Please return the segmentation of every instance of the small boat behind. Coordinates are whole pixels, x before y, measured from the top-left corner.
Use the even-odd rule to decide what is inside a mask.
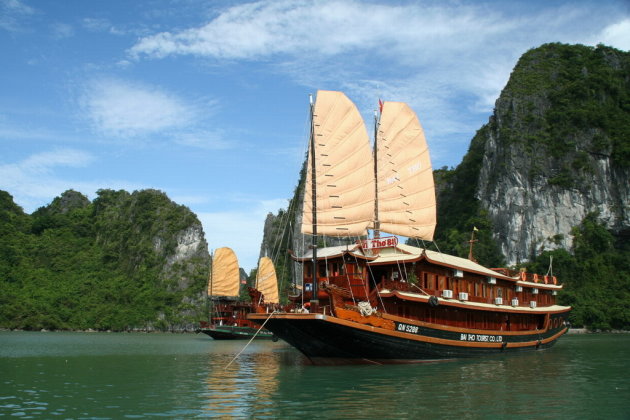
[[[208,288],[208,296],[210,305],[208,321],[202,321],[197,331],[205,334],[217,340],[226,340],[260,338],[274,338],[273,333],[265,329],[261,329],[259,325],[247,318],[248,314],[255,311],[264,312],[266,307],[263,294],[255,288],[250,288],[250,296],[252,293],[260,295],[258,302],[247,302],[240,298],[240,269],[236,255],[232,249],[225,247],[217,249],[212,258],[212,268]],[[260,284],[271,291],[274,287],[268,283],[272,281],[268,279]],[[277,283],[276,285],[276,301],[277,299]],[[272,279],[275,280],[275,273]]]

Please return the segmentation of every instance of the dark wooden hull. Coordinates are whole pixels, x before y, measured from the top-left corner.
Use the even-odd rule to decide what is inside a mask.
[[[272,316],[265,325],[267,329],[299,350],[315,364],[366,363],[408,363],[455,358],[473,357],[550,348],[568,329],[564,322],[565,313],[553,314],[558,319],[557,326],[543,331],[489,331],[441,326],[430,326],[425,323],[395,322],[395,331],[320,314],[293,314],[285,313]],[[248,318],[262,324],[269,316],[253,314]]]
[[[274,334],[268,330],[264,329],[257,333],[258,329],[249,327],[235,326],[215,326],[211,327],[201,328],[197,331],[207,335],[216,340],[239,340],[250,339],[255,336],[256,339],[270,339],[274,338]]]

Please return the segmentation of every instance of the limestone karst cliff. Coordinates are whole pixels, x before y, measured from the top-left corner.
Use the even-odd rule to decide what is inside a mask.
[[[171,201],[164,193],[154,190],[145,190],[129,193],[125,191],[99,190],[96,199],[92,202],[81,193],[70,190],[55,198],[50,205],[40,208],[31,215],[25,214],[8,193],[0,190],[0,231],[2,238],[0,245],[0,328],[42,329],[147,330],[193,330],[198,320],[205,317],[204,299],[209,267],[208,249],[201,223],[190,210]]]
[[[561,248],[571,249],[573,242],[572,230],[590,213],[596,213],[599,221],[616,234],[627,234],[630,230],[630,54],[603,46],[594,48],[578,45],[547,44],[525,53],[515,67],[508,83],[497,100],[494,112],[489,121],[472,140],[470,151],[452,177],[450,189],[459,177],[475,181],[467,190],[440,194],[441,209],[454,205],[453,196],[457,194],[470,202],[478,200],[478,212],[487,216],[493,230],[492,235],[509,265],[527,261],[544,250]],[[447,220],[447,224],[454,225],[453,220]]]

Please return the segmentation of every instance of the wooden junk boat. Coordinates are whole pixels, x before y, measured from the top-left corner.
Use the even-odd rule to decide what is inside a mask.
[[[375,147],[372,151],[363,121],[354,104],[341,92],[319,91],[314,105],[311,101],[311,132],[303,210],[302,232],[313,237],[311,249],[294,259],[303,264],[303,309],[268,314],[251,314],[247,316],[299,350],[315,364],[356,363],[399,363],[515,352],[548,348],[568,330],[567,316],[571,308],[557,305],[556,296],[561,287],[554,276],[487,268],[471,260],[399,243],[398,235],[432,242],[436,221],[435,192],[430,158],[423,131],[414,112],[405,103],[385,102],[375,124]],[[375,239],[360,239],[349,245],[317,248],[317,235],[364,238],[369,228]],[[380,237],[382,231],[396,236]]]
[[[225,247],[216,250],[212,259],[212,268],[208,286],[208,296],[210,305],[209,314],[209,320],[201,322],[198,331],[218,340],[261,338],[275,338],[272,332],[265,329],[260,329],[258,324],[246,318],[248,314],[254,312],[266,313],[271,308],[275,308],[278,302],[278,295],[277,280],[273,264],[269,258],[265,257],[260,259],[255,288],[249,288],[249,293],[252,298],[251,302],[242,300],[239,293],[241,284],[239,263],[236,256],[232,249]]]

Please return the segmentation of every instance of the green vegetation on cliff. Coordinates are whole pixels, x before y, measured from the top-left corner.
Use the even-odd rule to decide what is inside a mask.
[[[532,178],[545,173],[544,163],[557,162],[554,173],[546,177],[547,183],[568,188],[580,186],[592,176],[593,169],[589,163],[588,154],[610,156],[614,165],[624,167],[630,166],[630,80],[627,76],[630,72],[630,54],[600,44],[596,48],[580,45],[569,45],[553,43],[529,51],[521,57],[501,95],[501,101],[511,104],[501,116],[502,122],[501,136],[503,141],[522,142],[526,153],[532,158],[529,162]]]
[[[571,253],[563,249],[544,252],[526,266],[530,271],[546,273],[551,257],[553,257],[553,272],[559,274],[565,289],[559,294],[560,304],[573,306],[570,318],[574,326],[587,326],[592,329],[600,329],[604,330],[617,329],[630,330],[630,242],[627,237],[615,237],[599,223],[595,214],[589,214],[580,226],[573,228],[574,247]]]
[[[27,329],[81,329],[110,330],[183,328],[196,321],[198,302],[205,287],[208,271],[207,248],[184,258],[177,258],[178,238],[188,229],[201,228],[196,216],[185,207],[174,204],[162,192],[151,190],[137,191],[132,194],[122,191],[100,190],[93,203],[76,191],[67,191],[48,206],[40,208],[31,215],[25,214],[8,193],[0,190],[0,235],[0,327]]]
[[[553,43],[530,50],[520,58],[497,102],[494,115],[476,134],[463,161],[454,169],[443,168],[434,172],[438,194],[438,223],[436,241],[443,251],[465,257],[468,252],[468,239],[474,226],[480,229],[474,255],[483,265],[495,266],[503,257],[493,238],[502,235],[501,226],[493,226],[477,195],[483,166],[494,162],[493,173],[485,187],[486,191],[494,191],[502,180],[523,176],[533,185],[547,185],[550,193],[571,190],[587,195],[592,187],[593,174],[600,159],[609,162],[607,170],[613,173],[621,185],[630,165],[630,53],[603,46],[592,47]],[[574,239],[573,248],[565,250],[543,251],[531,246],[530,270],[546,273],[550,255],[554,255],[554,271],[565,286],[560,295],[560,302],[574,307],[571,317],[574,325],[605,329],[630,329],[629,299],[630,281],[627,227],[619,226],[615,232],[607,230],[592,213],[569,233]],[[624,200],[620,197],[619,204],[610,210],[623,213]],[[524,190],[528,187],[517,182],[511,185]],[[511,216],[505,208],[505,221]]]

